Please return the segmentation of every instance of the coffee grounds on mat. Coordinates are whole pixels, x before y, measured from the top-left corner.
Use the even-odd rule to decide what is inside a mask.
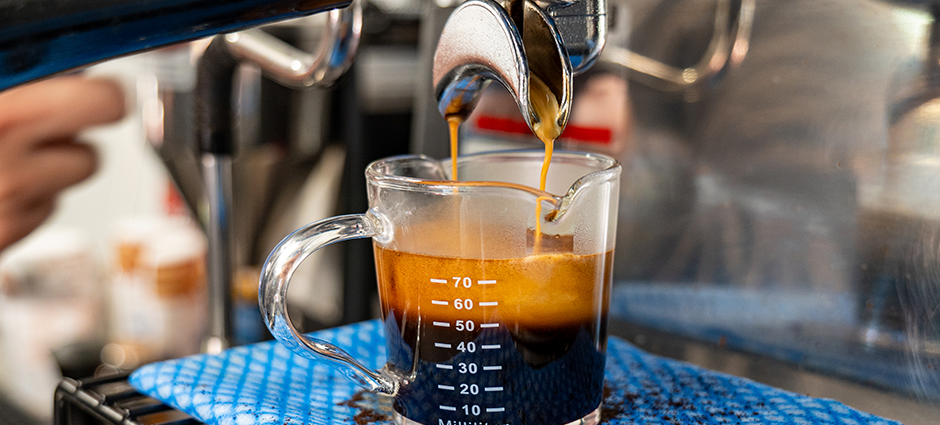
[[[364,391],[359,391],[347,400],[337,403],[338,406],[344,406],[359,410],[352,419],[357,425],[371,425],[391,420],[391,402],[385,397],[377,395]]]

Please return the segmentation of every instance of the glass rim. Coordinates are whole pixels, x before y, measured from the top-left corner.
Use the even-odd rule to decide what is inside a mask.
[[[432,163],[444,170],[450,169],[451,159],[438,160],[428,156],[411,154],[388,157],[374,161],[367,166],[365,174],[368,182],[386,188],[442,194],[464,193],[481,190],[491,190],[495,188],[508,188],[504,183],[496,181],[478,181],[470,182],[439,179],[428,179],[391,174],[383,171],[393,164],[420,161]],[[552,156],[551,164],[576,164],[596,168],[580,177],[572,183],[572,188],[580,187],[590,184],[606,181],[619,176],[621,165],[619,161],[609,156],[597,153],[570,151],[555,151]],[[524,159],[541,162],[544,158],[544,150],[538,149],[495,151],[476,153],[457,157],[458,165],[484,160],[502,162],[509,162]],[[530,193],[538,197],[550,197],[556,200],[567,194],[553,194],[530,186],[511,184],[512,188]],[[486,183],[500,183],[500,185],[490,184]]]

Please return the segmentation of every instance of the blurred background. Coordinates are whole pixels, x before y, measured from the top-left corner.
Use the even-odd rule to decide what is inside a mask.
[[[938,7],[929,1],[845,0],[608,0],[608,42],[597,64],[576,77],[572,116],[557,148],[601,152],[624,163],[610,331],[648,350],[817,397],[834,398],[859,409],[912,424],[940,423],[940,100],[940,29],[935,25]],[[130,113],[122,122],[84,135],[101,152],[100,170],[93,178],[65,194],[54,216],[30,237],[0,253],[0,423],[51,423],[53,390],[63,375],[77,378],[128,371],[144,363],[197,353],[206,330],[206,203],[193,117],[196,62],[208,44],[203,40],[105,62],[84,72],[118,78],[127,93]],[[352,66],[331,88],[289,89],[263,76],[257,66],[241,65],[236,77],[237,130],[235,135],[233,308],[234,341],[246,343],[269,339],[257,311],[257,275],[261,262],[280,239],[302,224],[332,215],[366,210],[363,169],[373,159],[408,152],[447,157],[447,127],[437,110],[431,81],[431,61],[438,34],[457,1],[370,0],[363,2],[362,38]],[[320,251],[299,269],[291,289],[292,315],[307,332],[378,316],[370,242],[358,241]],[[460,153],[542,146],[531,134],[508,91],[493,83],[462,130]],[[325,17],[317,15],[265,27],[265,31],[310,52],[320,43]]]

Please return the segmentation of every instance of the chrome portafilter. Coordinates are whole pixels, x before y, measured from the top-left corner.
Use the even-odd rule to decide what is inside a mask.
[[[483,90],[493,80],[500,81],[510,92],[531,129],[539,120],[530,103],[530,79],[533,75],[541,79],[560,104],[556,123],[563,129],[567,122],[571,105],[573,69],[554,22],[547,12],[531,1],[523,1],[521,19],[514,20],[503,6],[491,0],[469,0],[456,9],[445,24],[435,53],[433,65],[433,83],[439,111],[446,117],[455,116],[466,118],[476,105]]]

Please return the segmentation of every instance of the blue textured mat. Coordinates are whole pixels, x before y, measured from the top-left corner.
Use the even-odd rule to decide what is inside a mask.
[[[148,365],[138,370],[130,376],[130,383],[143,393],[184,411],[208,424],[230,425],[307,424],[392,424],[389,400],[362,393],[341,375],[324,365],[295,355],[275,341],[230,349],[220,355],[200,355]],[[609,340],[603,422],[611,424],[835,424],[850,425],[873,424],[885,425],[898,423],[855,410],[835,401],[813,398],[777,389],[745,379],[707,370],[682,362],[651,355],[618,338]],[[384,328],[378,320],[348,326],[317,332],[313,336],[336,344],[375,369],[385,364]]]

